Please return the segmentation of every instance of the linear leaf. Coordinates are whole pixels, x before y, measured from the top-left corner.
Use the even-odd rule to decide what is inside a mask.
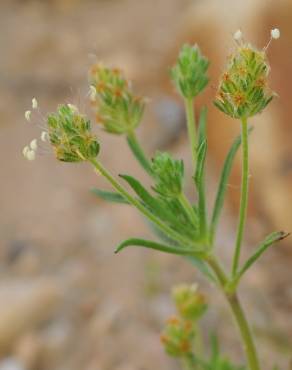
[[[165,245],[163,244],[148,240],[135,238],[131,238],[126,240],[121,243],[120,243],[115,252],[116,254],[125,248],[130,246],[143,247],[156,250],[167,253],[175,254],[180,255],[201,255],[201,253],[196,252],[192,249],[177,247]]]
[[[136,136],[134,134],[130,135],[130,133],[127,137],[127,142],[133,154],[137,160],[147,173],[151,176],[153,176],[153,174],[150,161],[147,159],[142,149],[137,140]]]
[[[127,175],[120,175],[120,177],[124,179],[131,187],[148,208],[149,208],[159,217],[164,220],[168,221],[175,222],[176,218],[176,216],[166,209],[161,202],[150,194],[139,181],[131,176]]]
[[[194,178],[198,193],[198,210],[199,222],[200,236],[205,238],[207,231],[207,216],[205,196],[205,181],[204,177],[205,167],[205,162],[207,150],[207,142],[205,138],[201,143],[198,149],[197,154],[197,164],[195,176]]]
[[[119,193],[102,190],[96,188],[92,188],[94,189],[91,189],[91,192],[102,199],[111,202],[116,203],[129,204],[129,202],[121,195]]]
[[[259,245],[255,252],[245,263],[238,273],[236,277],[237,282],[243,274],[252,266],[267,249],[273,244],[284,239],[290,235],[290,233],[282,232],[284,231],[280,231],[278,232],[274,232],[267,236],[263,242]]]
[[[213,242],[215,235],[220,216],[222,210],[226,192],[229,178],[234,160],[236,154],[241,144],[241,136],[239,135],[234,141],[229,151],[225,160],[221,174],[221,176],[214,205],[213,210],[211,221],[210,230],[210,239],[211,243]],[[249,134],[252,130],[252,128],[249,128]]]

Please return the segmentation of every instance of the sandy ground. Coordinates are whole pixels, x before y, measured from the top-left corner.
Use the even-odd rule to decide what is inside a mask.
[[[77,1],[2,1],[0,7],[0,151],[1,184],[0,243],[0,336],[1,370],[59,369],[66,370],[123,370],[178,369],[178,364],[165,355],[159,343],[159,335],[164,321],[174,310],[168,293],[175,283],[199,281],[210,302],[210,310],[203,324],[205,331],[215,329],[222,335],[225,349],[234,359],[242,359],[242,354],[232,324],[229,312],[221,298],[183,259],[142,250],[129,250],[118,256],[113,254],[115,244],[130,236],[148,236],[149,232],[141,217],[133,210],[125,206],[113,206],[97,200],[88,190],[94,186],[106,188],[107,184],[86,165],[70,165],[57,163],[49,152],[41,156],[33,163],[24,162],[20,150],[33,137],[38,135],[38,128],[25,122],[22,113],[29,108],[32,96],[37,96],[43,114],[61,102],[79,103],[90,113],[89,107],[84,106],[87,69],[91,62],[97,58],[105,62],[122,67],[135,83],[137,91],[149,97],[150,101],[142,127],[139,131],[148,152],[152,154],[156,147],[169,149],[178,156],[186,159],[188,169],[189,159],[182,108],[174,98],[171,89],[153,82],[164,68],[163,82],[167,75],[166,61],[179,37],[181,22],[192,2],[185,0],[129,0]],[[260,353],[268,368],[274,360],[286,367],[291,354],[292,332],[291,314],[292,300],[291,277],[289,260],[273,251],[244,281],[242,292],[244,304],[252,318],[259,338]],[[102,160],[115,173],[137,173],[140,178],[146,178],[132,158],[122,138],[111,137],[101,132]],[[234,222],[231,213],[227,211],[219,239],[222,257],[228,262]],[[214,191],[214,162],[210,159],[210,192]],[[191,196],[191,185],[187,184]]]

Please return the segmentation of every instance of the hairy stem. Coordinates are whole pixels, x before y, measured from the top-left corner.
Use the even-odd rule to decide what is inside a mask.
[[[188,134],[190,142],[192,157],[193,167],[195,173],[196,164],[197,160],[197,135],[196,130],[195,115],[193,103],[193,99],[191,98],[186,98],[185,100],[185,104],[186,116],[187,120]]]
[[[246,219],[248,196],[249,159],[248,146],[248,134],[247,119],[243,117],[241,124],[242,134],[242,173],[241,194],[240,207],[238,224],[236,240],[234,258],[233,256],[232,274],[233,278],[236,275],[239,263],[240,257],[241,247],[245,225]]]
[[[119,192],[122,196],[138,209],[141,213],[158,227],[162,231],[167,235],[174,240],[178,241],[179,243],[184,244],[190,245],[190,242],[183,237],[172,229],[166,225],[151,212],[145,207],[135,198],[129,194],[125,188],[104,168],[100,162],[94,159],[90,161],[97,171],[103,175],[111,184],[115,190]]]
[[[232,311],[233,315],[238,327],[245,352],[250,370],[260,370],[260,367],[252,333],[248,322],[238,297],[236,292],[231,294],[225,291],[225,287],[228,279],[223,269],[217,260],[214,256],[210,256],[207,261],[209,265],[217,277],[220,285],[224,293],[224,295]]]

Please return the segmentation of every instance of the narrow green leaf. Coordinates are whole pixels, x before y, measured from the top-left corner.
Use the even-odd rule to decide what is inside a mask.
[[[90,191],[94,194],[104,200],[107,201],[115,203],[130,204],[123,196],[118,193],[114,192],[106,191],[95,188],[94,188]]]
[[[207,148],[207,141],[205,138],[200,144],[197,151],[197,163],[195,177],[194,177],[197,187],[202,180],[204,172],[204,168],[206,156]]]
[[[205,238],[207,231],[207,214],[206,210],[205,191],[205,180],[204,178],[205,162],[207,150],[207,142],[205,138],[201,143],[198,149],[197,156],[197,164],[195,176],[194,178],[198,193],[198,209],[200,237]]]
[[[290,235],[290,233],[282,232],[284,231],[280,231],[278,232],[274,232],[267,236],[263,242],[259,245],[255,252],[245,263],[238,273],[236,277],[236,281],[238,281],[242,276],[259,258],[268,248],[269,247],[273,244],[284,239]]]
[[[151,176],[153,176],[153,174],[150,161],[146,158],[145,154],[138,141],[135,134],[133,133],[127,135],[127,142],[133,154],[137,160],[147,173]]]
[[[116,250],[115,253],[119,252],[125,248],[130,246],[143,247],[150,249],[152,249],[163,252],[168,253],[179,255],[189,255],[187,256],[196,255],[201,255],[202,253],[195,252],[193,249],[189,249],[185,248],[170,246],[148,240],[133,238],[124,241],[120,244],[119,245]]]
[[[215,201],[211,220],[210,231],[210,241],[212,245],[215,236],[216,230],[218,224],[224,201],[228,183],[229,178],[234,160],[236,154],[241,144],[241,136],[239,135],[234,141],[228,153],[224,163],[219,184]],[[249,128],[249,134],[252,130],[252,128]]]
[[[176,218],[176,216],[169,211],[164,207],[163,206],[162,202],[157,199],[150,194],[139,181],[131,176],[127,175],[120,175],[120,177],[124,179],[131,187],[139,197],[150,210],[163,220],[169,221],[171,222],[175,222]]]

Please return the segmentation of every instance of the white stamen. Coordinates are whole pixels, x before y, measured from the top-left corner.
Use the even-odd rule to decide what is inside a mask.
[[[69,104],[66,105],[71,109],[71,111],[74,113],[78,113],[78,108],[74,105],[69,103]]]
[[[29,151],[30,151],[29,147],[27,146],[25,146],[22,151],[22,152],[25,158],[28,152]]]
[[[27,160],[31,161],[35,160],[35,157],[36,155],[34,150],[28,150],[28,151],[25,156]]]
[[[90,100],[93,101],[95,100],[96,96],[96,89],[92,84],[90,87]]]
[[[279,39],[280,37],[280,30],[276,28],[274,29],[272,29],[271,32],[271,38],[274,39]]]
[[[30,143],[30,148],[34,151],[36,151],[38,147],[37,140],[38,139],[33,139]]]
[[[241,40],[242,36],[242,32],[239,28],[234,34],[233,36],[234,40],[238,41]]]
[[[47,132],[46,131],[42,131],[41,134],[41,139],[44,143],[45,142],[49,139],[49,136]]]
[[[31,118],[31,111],[29,110],[27,110],[24,115],[26,120],[29,122],[30,122]]]
[[[33,109],[37,109],[38,107],[38,102],[36,98],[33,98],[32,101],[32,107]]]

